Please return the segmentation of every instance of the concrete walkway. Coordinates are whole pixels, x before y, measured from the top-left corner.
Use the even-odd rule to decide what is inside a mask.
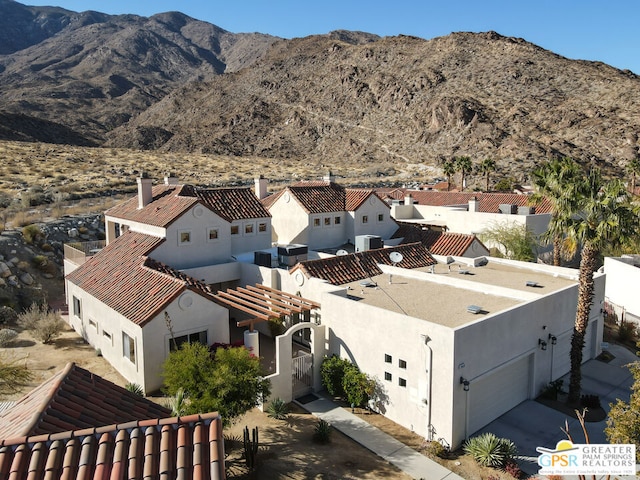
[[[416,479],[441,480],[464,480],[459,476],[441,465],[400,442],[377,428],[329,400],[324,398],[319,398],[314,401],[299,405],[313,415],[330,423],[332,427],[346,435],[406,473]]]

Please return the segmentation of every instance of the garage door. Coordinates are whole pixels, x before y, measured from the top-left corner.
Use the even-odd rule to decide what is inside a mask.
[[[553,358],[552,375],[552,379],[555,380],[570,372],[570,355],[572,331],[571,331],[559,336],[558,336],[556,345],[548,345],[552,350]],[[583,350],[583,362],[587,361],[591,355],[593,344],[592,332],[595,330],[595,324],[593,321],[588,327],[585,336],[585,344]]]
[[[472,382],[468,394],[468,435],[470,435],[520,403],[529,398],[530,374],[530,364],[531,354],[520,359]]]

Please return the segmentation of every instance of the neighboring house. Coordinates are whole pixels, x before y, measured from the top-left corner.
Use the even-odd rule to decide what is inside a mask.
[[[386,416],[432,441],[440,439],[455,448],[476,431],[523,401],[537,397],[549,382],[567,373],[570,368],[569,353],[577,303],[578,272],[572,269],[490,258],[460,259],[449,265],[426,260],[422,244],[410,244],[388,249],[302,262],[279,280],[282,290],[293,290],[321,304],[322,325],[328,330],[326,355],[336,354],[351,361],[377,380],[382,392],[374,406]],[[603,325],[600,310],[593,308],[585,340],[584,362],[600,354]],[[595,305],[604,297],[604,275],[595,274]],[[402,255],[402,261],[393,266],[389,259],[393,251]],[[425,263],[415,269],[416,258]]]
[[[392,238],[401,238],[403,243],[421,242],[429,251],[432,255],[442,257],[461,257],[474,258],[482,256],[487,256],[491,253],[488,248],[474,235],[425,229],[419,225],[402,222],[398,222],[399,228],[394,234]]]
[[[388,239],[397,229],[397,225],[390,215],[388,205],[378,197],[372,189],[357,189],[345,188],[335,183],[332,177],[326,177],[325,181],[309,182],[299,182],[261,200],[272,216],[272,240],[280,245],[293,244],[305,245],[314,250],[339,246],[348,243],[355,244],[357,236],[370,235]]]
[[[170,418],[171,411],[73,364],[68,364],[65,368],[28,394],[0,415],[0,478],[67,479],[102,478],[160,478],[225,479],[222,421],[217,413],[176,418]]]
[[[633,322],[640,327],[640,297],[638,294],[638,285],[640,285],[640,255],[623,255],[620,257],[605,257],[603,270],[606,275],[605,300],[607,308],[618,316],[618,321],[626,321]]]

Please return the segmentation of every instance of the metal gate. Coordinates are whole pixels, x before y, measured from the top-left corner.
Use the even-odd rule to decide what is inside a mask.
[[[313,372],[313,354],[300,351],[298,356],[292,358],[292,379],[293,399],[308,393],[312,390]]]

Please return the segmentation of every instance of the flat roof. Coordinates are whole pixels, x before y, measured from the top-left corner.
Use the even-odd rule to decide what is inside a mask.
[[[472,267],[455,263],[450,265],[439,264],[434,267],[434,273],[430,274],[431,266],[413,270],[406,270],[406,274],[396,272],[402,269],[395,269],[389,282],[390,274],[384,273],[368,280],[352,282],[348,284],[348,298],[370,305],[453,328],[480,320],[484,317],[575,284],[576,280],[549,273],[520,268],[489,261],[488,265]],[[480,313],[471,313],[466,309],[470,306],[480,307]],[[537,286],[527,286],[527,282],[533,282]],[[421,279],[413,276],[426,277]]]

